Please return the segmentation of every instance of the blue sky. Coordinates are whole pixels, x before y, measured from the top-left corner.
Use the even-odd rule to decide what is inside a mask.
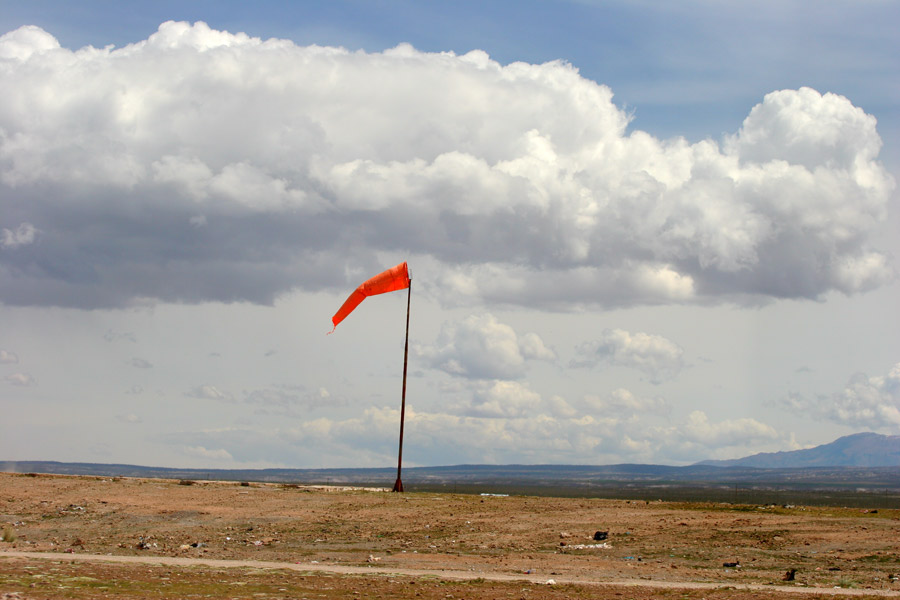
[[[14,418],[0,426],[0,458],[124,462],[178,466],[388,466],[395,452],[404,295],[371,298],[327,339],[330,316],[358,282],[402,260],[409,260],[414,276],[408,464],[686,462],[816,445],[859,430],[900,434],[900,286],[897,281],[900,70],[897,3],[713,2],[106,2],[0,2],[0,57],[7,96],[0,104],[0,395]]]

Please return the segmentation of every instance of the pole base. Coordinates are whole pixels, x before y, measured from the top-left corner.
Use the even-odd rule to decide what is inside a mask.
[[[396,481],[392,490],[394,492],[403,492],[403,485],[401,479],[398,477]]]

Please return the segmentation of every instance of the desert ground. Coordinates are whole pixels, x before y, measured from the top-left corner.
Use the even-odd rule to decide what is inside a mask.
[[[900,597],[900,509],[879,509],[699,503],[392,492],[385,490],[226,482],[209,482],[0,473],[0,598],[346,598],[473,599],[502,598],[697,599]]]

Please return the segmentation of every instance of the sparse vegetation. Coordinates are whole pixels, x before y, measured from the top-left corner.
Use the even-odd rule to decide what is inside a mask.
[[[153,561],[164,557],[270,561],[294,565],[307,562],[335,568],[362,567],[372,574],[349,576],[289,573],[279,588],[236,568],[210,578],[169,575],[164,567],[131,567],[136,579],[130,581],[127,566],[72,567],[64,577],[51,580],[67,591],[41,587],[26,597],[115,598],[150,598],[153,581],[159,582],[157,597],[253,597],[253,593],[284,597],[365,597],[443,599],[450,592],[455,598],[540,597],[645,598],[682,597],[683,589],[601,595],[589,586],[571,584],[574,579],[608,581],[613,578],[732,585],[784,586],[785,571],[796,568],[797,580],[789,585],[832,589],[838,586],[896,590],[892,575],[900,571],[895,541],[900,510],[686,502],[478,495],[443,493],[407,493],[287,486],[283,484],[199,482],[194,488],[183,487],[182,480],[146,480],[126,478],[114,485],[94,477],[46,476],[31,478],[0,473],[5,512],[20,521],[18,551],[141,556]],[[52,569],[71,561],[30,560],[14,568],[0,555],[0,567],[20,578],[40,572],[48,583]],[[391,569],[417,569],[434,572],[434,586],[425,586],[423,577],[377,587],[393,577]],[[440,579],[444,570],[467,573],[484,581],[453,582]],[[752,598],[706,588],[688,598]],[[520,575],[542,583],[499,584],[494,578]],[[607,546],[596,548],[596,531],[608,532]],[[437,595],[435,585],[450,591]]]
[[[5,524],[0,535],[0,541],[9,543],[16,542],[18,538],[16,533],[12,526]]]
[[[846,578],[842,578],[838,580],[837,586],[841,588],[849,589],[853,589],[859,587],[858,583],[856,581]]]

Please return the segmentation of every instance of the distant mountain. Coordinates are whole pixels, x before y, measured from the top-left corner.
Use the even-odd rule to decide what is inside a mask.
[[[900,435],[891,436],[872,433],[860,433],[842,437],[830,443],[807,449],[769,453],[760,453],[742,458],[730,460],[707,460],[696,464],[723,467],[747,467],[769,469],[824,467],[900,467]]]

